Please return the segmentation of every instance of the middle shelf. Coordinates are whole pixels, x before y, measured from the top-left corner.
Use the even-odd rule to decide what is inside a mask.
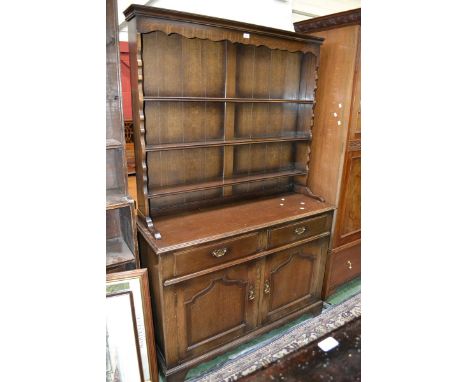
[[[172,143],[149,145],[146,146],[146,152],[163,151],[172,150],[191,149],[208,147],[229,146],[269,143],[280,142],[286,142],[303,141],[307,142],[311,140],[311,135],[297,135],[291,136],[258,138],[236,139],[217,140],[207,141],[176,143]]]

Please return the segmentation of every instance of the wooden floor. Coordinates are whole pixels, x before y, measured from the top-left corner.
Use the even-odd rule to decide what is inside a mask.
[[[270,382],[274,381],[303,382],[307,381],[312,382],[318,381],[349,382],[357,382],[361,380],[361,319],[357,318],[327,335],[336,339],[340,343],[337,347],[327,352],[322,351],[317,345],[323,338],[316,341],[284,357],[267,367],[245,377],[238,380],[241,382]]]
[[[131,197],[134,201],[137,201],[136,181],[136,176],[134,175],[129,175],[128,178],[128,185],[129,193]]]

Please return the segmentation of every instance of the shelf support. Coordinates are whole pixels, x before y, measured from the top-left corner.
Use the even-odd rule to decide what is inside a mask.
[[[225,41],[226,53],[225,78],[225,97],[231,97],[235,96],[236,88],[236,48],[234,44],[228,41]],[[229,102],[225,102],[224,119],[224,140],[232,141],[234,137],[235,109],[235,105]],[[223,179],[232,178],[233,172],[234,154],[234,150],[233,146],[225,146],[223,150],[224,159],[223,166]],[[223,187],[223,196],[228,196],[232,195],[232,186]]]
[[[162,239],[162,236],[160,232],[156,228],[151,217],[144,215],[138,208],[137,212],[141,219],[143,220],[146,227],[154,238],[158,240]]]
[[[294,187],[294,191],[296,192],[310,197],[321,202],[325,202],[325,199],[321,196],[315,194],[306,186],[295,184]]]

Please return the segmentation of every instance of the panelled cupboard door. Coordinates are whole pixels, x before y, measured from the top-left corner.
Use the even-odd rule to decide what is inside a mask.
[[[334,240],[335,242],[333,247],[335,248],[360,239],[361,231],[361,150],[348,151],[345,158],[341,195],[337,213],[337,223],[335,229]]]
[[[267,256],[265,263],[264,280],[262,287],[262,298],[261,305],[262,323],[266,323],[274,321],[282,317],[307,306],[316,301],[320,300],[320,293],[322,285],[323,269],[326,257],[326,253],[328,246],[328,237]]]
[[[179,355],[181,359],[191,358],[221,345],[227,343],[253,329],[256,321],[258,301],[258,287],[255,282],[257,270],[256,262],[249,262],[228,269],[192,279],[175,286],[175,291],[177,302],[177,307]]]

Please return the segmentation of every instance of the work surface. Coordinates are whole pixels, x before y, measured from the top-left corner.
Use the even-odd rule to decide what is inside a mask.
[[[154,241],[160,253],[222,238],[231,235],[239,234],[315,215],[332,210],[334,207],[330,204],[321,202],[307,196],[295,193],[290,193],[258,200],[246,201],[217,207],[213,209],[154,219],[155,225],[162,235],[162,239]]]

